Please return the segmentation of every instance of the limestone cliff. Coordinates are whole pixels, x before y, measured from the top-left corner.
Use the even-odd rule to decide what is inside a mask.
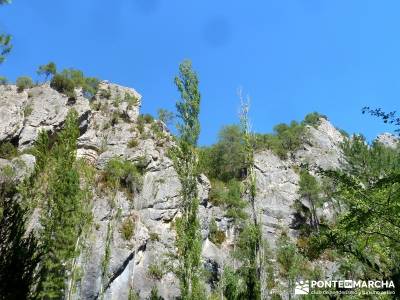
[[[78,91],[76,100],[71,100],[44,84],[19,93],[15,86],[0,86],[0,142],[9,141],[22,150],[32,146],[42,128],[54,134],[62,127],[69,109],[73,108],[78,112],[81,132],[78,142],[78,157],[86,159],[99,171],[103,170],[107,162],[114,157],[121,157],[129,161],[141,163],[145,169],[142,188],[136,193],[126,193],[122,191],[107,193],[93,182],[93,225],[78,261],[82,276],[77,286],[75,299],[128,299],[129,291],[136,291],[143,300],[150,296],[151,288],[157,287],[160,295],[165,299],[172,299],[179,295],[178,283],[172,272],[166,269],[160,274],[150,274],[149,269],[156,265],[162,265],[170,253],[174,253],[174,234],[173,222],[178,213],[180,184],[172,162],[168,157],[168,149],[173,143],[173,138],[161,121],[145,122],[139,121],[141,97],[135,90],[103,81],[96,96],[90,102]],[[256,210],[262,225],[263,235],[272,247],[281,230],[287,229],[294,240],[298,235],[295,223],[295,201],[300,200],[307,208],[308,202],[298,195],[299,176],[297,171],[300,165],[306,164],[327,168],[339,168],[343,157],[339,146],[344,137],[324,118],[317,127],[307,126],[308,137],[307,142],[286,160],[281,159],[268,149],[255,154],[256,183],[257,187]],[[233,247],[233,235],[232,222],[220,207],[214,206],[207,200],[211,182],[204,176],[200,176],[198,184],[201,197],[199,211],[203,240],[202,254],[205,266],[211,273],[216,272],[228,261],[229,252]],[[34,168],[35,160],[32,155],[25,154],[11,161],[0,159],[1,176],[4,177],[5,166],[10,166],[16,170],[19,178]],[[208,238],[210,219],[215,218],[219,230],[225,232],[226,238],[222,245],[214,245]],[[121,233],[121,225],[130,217],[135,223],[134,234],[126,240]],[[328,218],[333,212],[328,202],[318,212]],[[23,170],[15,160],[23,160],[27,167]],[[34,228],[37,221],[33,215],[31,223]],[[109,257],[105,262],[106,252]]]

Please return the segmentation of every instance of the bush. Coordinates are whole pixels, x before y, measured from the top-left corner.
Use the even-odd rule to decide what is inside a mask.
[[[125,240],[129,240],[133,237],[135,228],[135,223],[132,217],[127,217],[123,223],[122,222],[121,233],[122,235]]]
[[[118,111],[113,111],[112,116],[111,114],[110,122],[111,126],[114,126],[119,123],[120,117],[120,115]]]
[[[33,87],[33,83],[31,78],[26,76],[22,76],[18,78],[17,77],[16,84],[18,93],[19,92],[21,92],[26,89],[29,88]]]
[[[153,133],[155,136],[155,138],[159,140],[164,138],[165,136],[165,135],[162,128],[160,123],[156,122],[155,122],[151,124],[151,129]]]
[[[74,82],[69,78],[61,74],[56,74],[52,79],[50,83],[51,88],[52,88],[59,92],[64,94],[70,98],[76,98]]]
[[[154,120],[153,116],[152,116],[149,114],[140,114],[138,118],[138,122],[142,122],[146,124],[151,124]]]
[[[88,98],[92,98],[97,92],[99,83],[99,79],[92,77],[85,77],[82,71],[75,69],[70,68],[72,69],[66,69],[61,72],[62,76],[69,79],[73,82],[75,88],[80,87],[81,87],[83,92],[84,96]]]
[[[138,100],[135,96],[128,93],[125,93],[124,100],[125,101],[128,103],[128,109],[130,109],[134,106],[138,105]]]
[[[272,151],[282,159],[286,159],[288,154],[293,152],[299,148],[303,144],[306,137],[305,125],[303,123],[299,123],[293,120],[289,125],[282,123],[275,126],[273,134],[258,134],[256,135],[254,144],[256,149],[262,149],[266,148]]]
[[[108,87],[108,89],[101,89],[99,94],[100,98],[110,99],[112,94],[111,95],[111,91]]]
[[[152,300],[162,300],[165,298],[163,298],[160,296],[159,296],[157,287],[155,286],[153,286],[151,290],[150,298],[147,299]]]
[[[211,180],[211,189],[210,191],[208,200],[215,206],[219,206],[225,204],[226,200],[227,189],[225,185],[222,181],[217,180],[213,180],[212,182]]]
[[[139,144],[140,143],[136,140],[138,139],[132,138],[128,143],[128,148],[134,148],[138,146]]]
[[[82,71],[74,69],[66,69],[59,73],[55,74],[52,79],[50,85],[51,87],[61,93],[63,93],[70,98],[76,98],[75,92],[75,88],[81,87],[83,94],[86,98],[92,98],[96,93],[98,88],[99,82],[98,78],[90,77],[85,77]]]
[[[223,181],[213,180],[211,183],[211,190],[209,196],[209,200],[213,205],[225,207],[226,209],[226,216],[232,218],[236,220],[245,218],[247,214],[243,211],[247,204],[242,198],[241,187],[241,183],[236,180],[232,180],[227,183],[221,182]]]
[[[148,272],[149,276],[155,279],[160,280],[161,280],[164,274],[164,272],[162,266],[154,263],[154,264],[149,265]]]
[[[0,158],[7,159],[11,159],[17,156],[18,155],[18,151],[17,149],[12,143],[8,142],[2,142],[0,145]]]
[[[126,189],[130,193],[136,194],[140,192],[142,188],[143,182],[142,174],[141,174],[136,166],[132,162],[119,158],[114,158],[109,160],[106,166],[105,171],[105,180],[109,188],[115,189],[122,188]]]
[[[319,112],[314,112],[306,115],[302,123],[305,125],[309,125],[314,127],[318,127],[319,126],[321,122],[321,118],[326,119],[328,118],[324,115],[317,113]]]
[[[34,104],[30,103],[26,105],[24,109],[24,116],[26,117],[30,116],[33,111],[33,105]]]

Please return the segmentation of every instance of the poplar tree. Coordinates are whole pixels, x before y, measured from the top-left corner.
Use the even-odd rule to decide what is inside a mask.
[[[172,151],[171,155],[181,183],[181,193],[180,216],[176,221],[176,244],[178,259],[178,267],[176,273],[180,281],[181,299],[203,299],[204,296],[201,281],[201,243],[200,226],[198,218],[198,207],[199,203],[197,185],[197,179],[199,175],[198,160],[198,156],[196,148],[200,130],[199,114],[200,108],[200,95],[198,87],[198,79],[196,74],[192,69],[191,62],[186,60],[179,65],[179,75],[175,77],[175,83],[181,95],[181,99],[177,102],[176,107],[180,121],[178,125],[179,136],[176,147]]]

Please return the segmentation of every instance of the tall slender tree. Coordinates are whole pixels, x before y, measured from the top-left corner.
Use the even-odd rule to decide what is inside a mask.
[[[176,273],[180,281],[181,299],[202,299],[204,295],[201,280],[201,240],[199,220],[197,215],[199,203],[197,185],[197,180],[199,175],[198,160],[198,156],[196,148],[200,130],[199,114],[200,108],[200,97],[197,74],[193,71],[192,66],[190,61],[186,60],[179,65],[179,74],[175,79],[175,83],[181,95],[181,99],[177,102],[176,107],[180,121],[178,125],[179,137],[177,145],[171,153],[181,184],[181,193],[180,216],[176,221],[176,243],[179,265]]]

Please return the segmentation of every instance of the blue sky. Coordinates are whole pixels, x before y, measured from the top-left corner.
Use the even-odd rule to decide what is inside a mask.
[[[14,49],[4,64],[0,66],[0,73],[12,80],[21,75],[34,75],[38,65],[54,60],[59,68],[70,67],[81,69],[89,76],[94,76],[134,88],[143,95],[142,111],[154,114],[161,107],[173,110],[175,101],[180,98],[172,81],[180,63],[185,58],[191,59],[200,79],[202,98],[201,116],[202,128],[200,144],[209,144],[214,142],[222,125],[236,122],[239,102],[236,93],[239,86],[252,98],[251,116],[254,132],[270,132],[275,124],[292,120],[301,120],[307,112],[317,111],[327,115],[334,125],[351,133],[362,132],[370,139],[380,132],[393,130],[377,120],[361,114],[362,106],[381,107],[388,111],[398,109],[400,90],[400,76],[399,1],[337,0],[333,1],[311,0],[217,0],[190,1],[178,0],[57,0],[14,0],[12,5],[0,7],[0,30],[14,35]]]

